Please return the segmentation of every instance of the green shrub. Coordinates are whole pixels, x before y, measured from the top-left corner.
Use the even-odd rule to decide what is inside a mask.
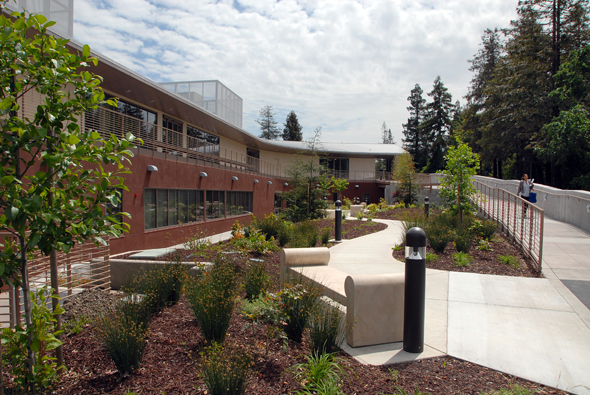
[[[342,209],[348,209],[349,211],[351,204],[352,206],[352,201],[349,199],[345,197],[344,197],[342,201]]]
[[[44,287],[34,292],[30,292],[31,298],[31,306],[32,326],[28,328],[18,325],[13,328],[3,328],[1,332],[2,336],[1,343],[3,348],[2,352],[3,363],[7,366],[13,381],[12,393],[42,393],[53,388],[58,382],[58,370],[65,366],[57,366],[56,359],[48,353],[63,343],[55,336],[61,335],[61,331],[55,331],[56,316],[64,312],[61,307],[54,313],[49,307],[49,301],[54,290]],[[28,335],[31,331],[34,339],[30,349],[35,353],[33,372],[28,369],[27,349]]]
[[[310,395],[314,394],[321,395],[339,395],[344,394],[340,388],[342,380],[341,375],[344,373],[342,367],[338,364],[338,360],[334,358],[331,354],[319,354],[313,353],[309,356],[306,356],[307,361],[293,366],[294,375],[302,384],[303,390],[295,393],[298,395]]]
[[[426,262],[430,262],[439,260],[440,258],[439,256],[434,253],[428,252],[426,254]]]
[[[501,255],[497,257],[499,259],[501,263],[508,265],[512,267],[516,270],[519,266],[519,262],[518,258],[512,255],[508,255],[504,256],[505,255]]]
[[[199,276],[187,283],[187,297],[191,308],[196,319],[198,325],[207,343],[216,342],[222,343],[229,327],[231,316],[235,306],[238,286],[237,275],[233,267],[226,261],[218,257],[215,263],[209,271],[205,271]]]
[[[379,210],[379,206],[378,205],[373,203],[374,204],[368,204],[366,208],[369,213],[373,214]]]
[[[485,220],[481,221],[481,226],[479,230],[479,235],[485,240],[489,241],[497,230],[498,228],[497,224],[495,221],[491,220]]]
[[[403,239],[401,240],[406,240],[407,231],[413,227],[419,227],[425,230],[428,220],[425,215],[421,212],[412,212],[404,214],[403,219],[402,225],[403,231]]]
[[[277,251],[278,249],[272,236],[267,240],[264,234],[258,229],[251,226],[250,228],[244,228],[244,236],[234,237],[232,240],[232,244],[236,246],[240,250],[245,253],[254,252],[260,254],[265,254],[273,251]]]
[[[429,222],[427,222],[424,229],[426,233],[429,242],[431,246],[436,253],[443,253],[446,247],[453,239],[453,230],[454,224],[447,215],[444,213],[432,218]]]
[[[279,324],[282,317],[282,313],[279,306],[279,300],[277,296],[273,294],[266,294],[260,294],[258,297],[251,300],[244,300],[241,305],[242,314],[243,314],[254,322],[266,322],[275,325]]]
[[[477,246],[476,248],[481,251],[493,251],[491,244],[488,240],[482,239],[480,239],[477,244]]]
[[[256,261],[257,262],[251,262],[246,272],[244,279],[244,286],[246,293],[246,298],[250,300],[256,298],[261,294],[265,293],[272,281],[269,274],[267,273],[265,263]]]
[[[322,245],[326,246],[329,242],[331,233],[331,229],[329,228],[323,228],[321,232],[321,241]]]
[[[206,348],[202,355],[201,363],[202,373],[202,377],[208,390],[208,393],[212,395],[239,395],[245,393],[251,368],[251,364],[250,357],[246,353],[236,349],[225,349],[217,343],[213,343],[212,345]]]
[[[359,211],[358,211],[356,215],[356,219],[359,221],[362,221],[364,219],[365,215],[363,211],[361,210]]]
[[[304,331],[308,323],[308,319],[311,313],[317,305],[321,294],[317,286],[310,281],[304,281],[298,278],[294,278],[289,281],[284,283],[281,290],[278,294],[280,302],[280,308],[282,313],[286,320],[284,331],[289,339],[300,343]]]
[[[285,247],[290,241],[292,232],[290,223],[289,225],[285,224],[279,231],[278,238],[279,246],[281,247]]]
[[[262,219],[254,217],[254,218],[251,224],[251,228],[260,229],[261,233],[266,236],[265,237],[267,241],[272,238],[276,239],[278,236],[280,231],[284,226],[284,221],[273,214],[265,215]]]
[[[310,349],[317,354],[332,353],[337,351],[344,340],[346,332],[345,314],[337,307],[325,302],[320,302],[316,308],[311,312],[309,320]]]
[[[463,252],[458,252],[453,254],[453,261],[455,265],[463,267],[470,265],[471,263],[474,259],[472,256],[467,253]]]
[[[293,227],[291,236],[290,247],[297,248],[316,247],[319,237],[318,231],[315,225],[312,221],[305,221],[297,223]]]
[[[456,248],[458,252],[463,252],[468,253],[470,250],[475,240],[476,235],[471,227],[464,226],[459,226],[455,231],[454,239]]]
[[[96,319],[94,327],[98,338],[106,347],[118,371],[124,375],[128,375],[139,368],[143,354],[149,319],[143,321],[148,309],[145,299],[143,302],[136,298],[125,298],[115,309]]]

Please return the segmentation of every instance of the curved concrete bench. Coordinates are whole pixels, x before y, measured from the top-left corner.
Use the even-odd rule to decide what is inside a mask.
[[[347,301],[347,343],[352,347],[357,347],[403,341],[404,299],[404,287],[405,275],[402,273],[392,274],[368,275],[347,276],[345,283],[345,290]]]

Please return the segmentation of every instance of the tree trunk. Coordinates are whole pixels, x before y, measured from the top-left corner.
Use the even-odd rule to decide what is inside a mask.
[[[32,328],[32,314],[31,309],[30,288],[28,274],[28,270],[27,249],[24,237],[20,236],[19,235],[21,257],[22,261],[21,268],[21,278],[22,276],[21,286],[23,293],[23,301],[25,312],[25,324],[27,329]],[[27,338],[27,356],[29,373],[33,375],[33,367],[35,363],[35,354],[31,348],[33,340],[34,334],[32,330],[29,330]],[[17,305],[17,314],[20,314],[20,309]]]

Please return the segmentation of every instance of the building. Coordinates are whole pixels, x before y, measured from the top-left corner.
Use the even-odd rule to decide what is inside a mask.
[[[111,253],[169,246],[180,242],[199,229],[207,234],[229,230],[235,221],[248,222],[251,213],[260,216],[270,213],[283,204],[280,194],[289,188],[287,170],[298,154],[309,152],[306,143],[264,140],[242,129],[242,99],[218,81],[198,81],[158,84],[95,52],[100,64],[90,70],[104,78],[102,86],[107,96],[119,98],[117,108],[102,108],[86,113],[82,121],[83,127],[121,136],[131,132],[143,140],[141,146],[137,147],[125,185],[130,189],[122,193],[122,205],[110,209],[131,213],[130,232],[111,240]],[[394,157],[402,153],[402,149],[395,145],[373,144],[344,144],[322,143],[322,161],[334,176],[350,180],[349,188],[342,194],[350,198],[355,197],[368,202],[378,202],[390,181],[390,172],[375,172],[375,159],[382,159],[389,171]],[[33,111],[42,98],[33,92],[26,100],[23,111]],[[70,44],[71,51],[82,51],[82,45],[71,40]]]

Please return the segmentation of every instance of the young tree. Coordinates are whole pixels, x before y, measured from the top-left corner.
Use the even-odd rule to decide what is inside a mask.
[[[432,173],[444,168],[444,156],[447,149],[449,136],[452,130],[452,117],[456,106],[452,102],[452,97],[441,80],[440,76],[437,76],[434,82],[432,91],[428,94],[433,100],[426,105],[426,115],[422,125],[423,132],[429,144],[429,156],[426,171]]]
[[[406,109],[411,113],[407,123],[402,125],[405,138],[403,140],[404,148],[412,157],[416,161],[416,165],[419,170],[426,166],[428,157],[428,142],[424,134],[421,126],[425,115],[425,105],[426,101],[422,96],[423,91],[418,83],[411,91],[410,96],[406,99],[411,103]]]
[[[298,121],[297,114],[292,110],[288,115],[284,124],[284,128],[282,136],[283,140],[290,141],[302,141],[302,131],[301,133],[302,128]]]
[[[287,169],[287,173],[290,177],[290,182],[291,189],[284,193],[284,197],[287,202],[287,207],[284,211],[286,218],[295,222],[303,221],[309,219],[316,219],[324,217],[327,206],[327,202],[323,198],[326,194],[330,184],[329,180],[324,176],[322,167],[319,163],[319,152],[321,148],[320,135],[321,137],[321,126],[314,131],[314,136],[307,141],[309,151],[297,156],[295,160]]]
[[[395,161],[394,174],[397,184],[396,190],[394,196],[402,201],[406,207],[417,202],[419,193],[419,186],[415,179],[415,169],[413,159],[409,153],[404,153],[404,154],[397,156]]]
[[[444,176],[441,183],[440,197],[450,206],[452,210],[458,213],[461,224],[463,212],[472,212],[472,207],[471,202],[477,192],[471,181],[471,177],[477,174],[479,167],[479,155],[473,153],[470,147],[466,144],[459,141],[457,147],[451,146],[445,158],[447,161],[446,167],[443,171]]]
[[[266,105],[260,111],[259,118],[255,121],[260,125],[261,133],[259,137],[270,140],[277,140],[279,135],[279,131],[277,127],[276,128],[277,123],[274,118],[275,113],[273,111],[272,106]]]
[[[338,200],[342,200],[341,197],[341,193],[348,187],[349,183],[346,179],[339,179],[333,176],[332,175],[331,180],[330,189],[334,190],[337,192],[338,196]]]
[[[9,18],[0,12],[0,24],[2,31],[0,38],[0,113],[2,117],[0,141],[0,231],[8,233],[13,237],[5,239],[0,256],[0,276],[2,283],[21,285],[27,329],[32,328],[32,319],[28,267],[28,262],[36,251],[51,257],[51,283],[56,293],[58,288],[56,251],[68,252],[75,243],[90,239],[104,243],[103,236],[117,236],[127,228],[120,218],[107,215],[104,210],[104,204],[109,201],[115,205],[121,200],[115,188],[124,188],[121,175],[125,170],[124,163],[131,156],[132,136],[122,139],[112,136],[105,138],[95,131],[80,128],[79,121],[85,112],[104,102],[104,94],[99,85],[102,79],[86,70],[90,64],[97,64],[97,59],[90,57],[90,47],[84,46],[81,53],[69,53],[66,40],[47,34],[47,28],[54,25],[43,16],[14,13]],[[19,115],[23,96],[35,92],[43,96],[32,119]],[[34,332],[28,330],[27,357],[31,375],[35,359]],[[54,311],[60,307],[54,302]]]

